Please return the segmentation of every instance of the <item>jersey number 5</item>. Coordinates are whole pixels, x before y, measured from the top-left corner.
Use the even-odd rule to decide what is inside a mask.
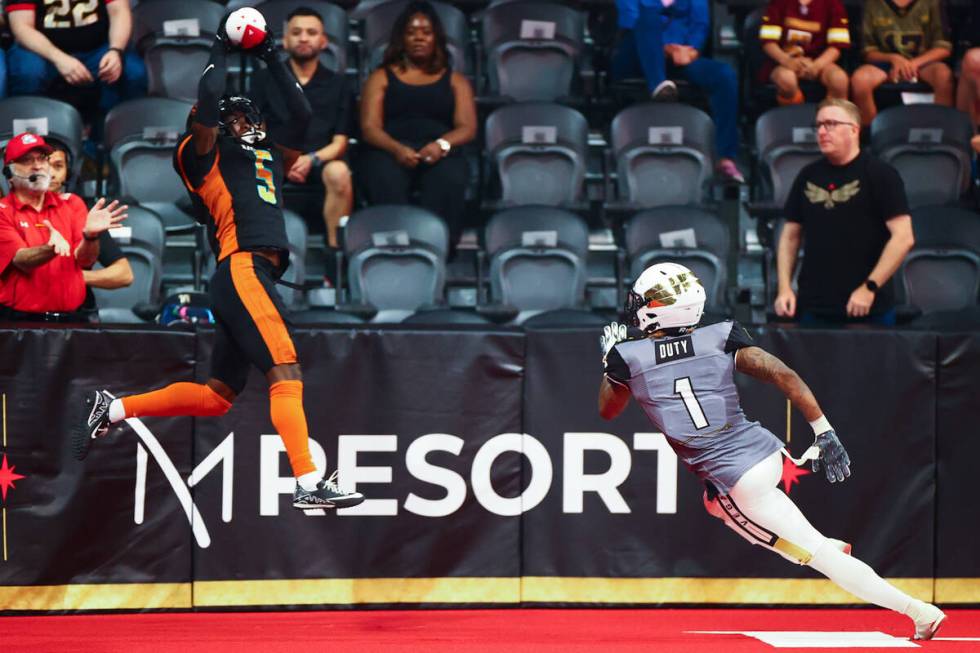
[[[272,161],[272,154],[267,150],[261,149],[254,150],[256,159],[255,163],[256,167],[257,189],[260,198],[270,204],[277,204],[275,183],[274,182],[272,171],[264,166],[264,161]]]
[[[674,394],[679,395],[683,401],[685,407],[696,429],[703,429],[709,425],[702,408],[695,395],[689,377],[675,378],[674,389]]]

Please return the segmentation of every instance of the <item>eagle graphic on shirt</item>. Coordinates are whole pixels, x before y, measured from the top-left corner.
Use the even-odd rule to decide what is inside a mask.
[[[844,204],[860,192],[860,178],[844,185],[836,189],[832,183],[828,189],[822,188],[808,181],[804,190],[805,195],[810,202],[814,204],[823,203],[824,209],[830,209],[834,208],[836,204]]]

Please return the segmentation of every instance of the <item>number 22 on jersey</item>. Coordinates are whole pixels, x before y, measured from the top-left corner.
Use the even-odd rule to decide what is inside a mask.
[[[257,186],[258,194],[263,201],[272,204],[277,204],[276,193],[276,189],[272,171],[264,165],[266,161],[272,162],[272,155],[270,151],[265,149],[254,149],[255,158]]]
[[[680,396],[689,415],[696,429],[700,430],[708,426],[709,423],[695,394],[691,382],[690,377],[681,377],[674,380],[674,394]]]

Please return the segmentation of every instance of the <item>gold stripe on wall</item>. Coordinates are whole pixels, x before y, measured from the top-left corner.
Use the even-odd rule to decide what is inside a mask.
[[[980,578],[937,578],[935,582],[935,600],[939,603],[967,603],[980,604]]]
[[[0,610],[97,610],[171,608],[192,608],[191,583],[134,583],[130,584],[84,584],[41,586],[0,586]]]
[[[216,606],[334,604],[346,605],[380,603],[513,603],[520,602],[520,578],[449,577],[439,578],[313,579],[236,581],[195,581],[194,586],[194,601],[196,606]]]
[[[0,610],[93,610],[257,606],[296,605],[438,604],[578,603],[589,604],[771,604],[824,605],[857,604],[861,602],[826,579],[700,578],[492,577],[438,578],[318,579],[206,581],[166,584],[86,584],[51,586],[0,586]],[[900,578],[889,580],[900,589],[922,600],[934,600],[939,603],[980,603],[980,578],[934,579],[928,578]]]
[[[523,601],[528,602],[612,603],[767,604],[856,604],[862,601],[825,579],[697,578],[585,578],[563,577],[524,577],[523,582]],[[901,578],[889,580],[898,588],[918,598],[929,600],[932,596],[933,578]]]

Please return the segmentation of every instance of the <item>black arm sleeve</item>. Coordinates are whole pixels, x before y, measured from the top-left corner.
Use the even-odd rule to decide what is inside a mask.
[[[753,339],[745,328],[736,321],[732,321],[732,325],[724,350],[726,354],[735,352],[740,349],[746,347],[755,346]]]
[[[226,46],[221,40],[216,39],[213,45],[208,63],[199,81],[197,110],[195,121],[206,127],[217,127],[219,120],[219,110],[218,105],[220,98],[225,94],[227,73],[226,54]]]
[[[308,123],[312,117],[312,108],[299,83],[278,57],[270,57],[267,62],[269,75],[274,81],[276,89],[280,92],[285,104],[290,118],[283,126],[280,132],[280,145],[294,149],[302,150],[304,137]]]
[[[105,268],[108,267],[115,262],[125,257],[123,252],[109,231],[103,231],[99,237],[99,243],[100,247],[97,261]]]
[[[606,377],[613,382],[623,386],[627,386],[631,375],[628,365],[622,357],[615,346],[609,352],[606,358],[606,363],[604,371]]]

